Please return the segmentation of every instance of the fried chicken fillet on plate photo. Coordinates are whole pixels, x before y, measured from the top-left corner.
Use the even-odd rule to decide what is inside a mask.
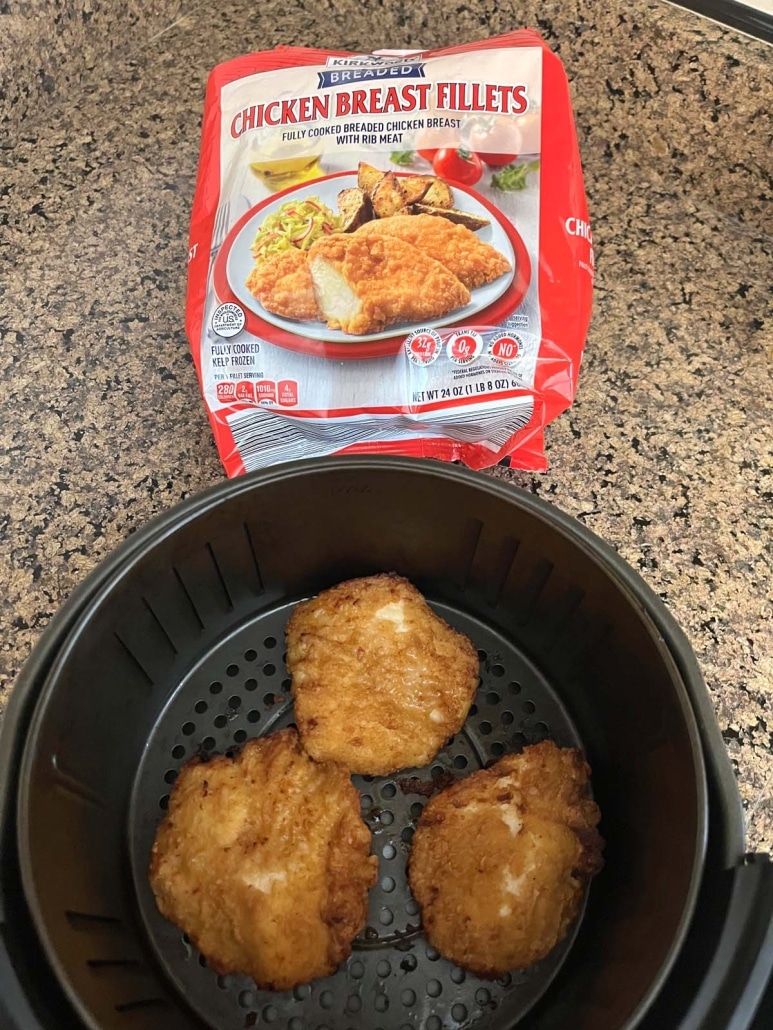
[[[247,742],[235,757],[219,756],[205,763],[195,759],[182,768],[171,793],[168,811],[156,834],[150,865],[150,881],[160,912],[189,936],[218,974],[241,973],[251,976],[259,988],[281,991],[331,973],[350,954],[352,941],[366,924],[369,888],[376,882],[377,859],[370,855],[371,835],[360,816],[360,797],[344,766],[331,762],[316,763],[303,750],[295,730],[289,729]]]
[[[434,215],[421,214],[417,215],[396,215],[368,222],[355,231],[355,237],[364,237],[370,239],[389,237],[402,240],[444,265],[467,289],[471,290],[493,281],[512,269],[509,260],[491,245],[479,239],[474,232],[464,226]]]
[[[247,287],[258,300],[266,311],[290,319],[302,321],[315,320],[319,317],[306,253],[294,248],[278,253],[272,254],[260,261],[253,269],[246,282]]]
[[[589,769],[580,751],[560,748],[547,740],[506,757],[442,791],[425,806],[413,838],[408,873],[411,890],[421,909],[424,931],[430,944],[444,957],[482,977],[495,978],[511,970],[524,968],[545,957],[567,934],[580,909],[588,882],[601,869],[603,841],[596,829],[601,813],[590,796]]]
[[[377,333],[397,323],[414,323],[437,319],[467,304],[470,299],[469,290],[440,262],[408,243],[390,236],[372,238],[361,236],[359,230],[352,234],[337,233],[316,241],[309,249],[308,254],[317,306],[328,327],[354,335]]]
[[[434,613],[420,592],[402,576],[383,574],[342,583],[297,606],[286,625],[287,666],[291,676],[297,726],[306,750],[316,759],[340,761],[354,773],[380,775],[429,763],[449,738],[461,729],[475,695],[479,679],[479,657],[471,642]]]

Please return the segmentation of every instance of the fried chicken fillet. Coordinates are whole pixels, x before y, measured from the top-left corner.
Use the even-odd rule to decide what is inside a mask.
[[[256,264],[246,282],[247,287],[267,311],[286,318],[303,321],[315,320],[319,317],[306,253],[294,248],[269,256]]]
[[[196,759],[184,766],[171,793],[168,812],[157,833],[150,864],[150,880],[160,912],[188,934],[218,974],[246,973],[263,989],[284,990],[331,972],[350,954],[352,940],[367,922],[367,891],[375,883],[377,858],[370,856],[370,832],[360,818],[360,798],[344,767],[331,762],[316,763],[303,752],[296,731],[289,729],[247,743],[235,758],[220,756],[204,764]]]
[[[340,761],[355,773],[381,775],[430,762],[448,738],[460,730],[474,697],[479,679],[479,659],[472,643],[433,612],[417,589],[400,576],[383,574],[344,582],[297,606],[287,624],[287,666],[291,673],[296,722],[305,748],[314,758]]]
[[[589,769],[581,753],[547,741],[503,758],[490,768],[475,773],[445,790],[427,804],[414,835],[409,864],[409,885],[421,908],[426,939],[445,957],[482,977],[495,978],[509,970],[524,968],[543,958],[564,938],[577,915],[589,880],[601,869],[603,842],[596,829],[601,813],[589,795]]]
[[[391,236],[364,237],[358,230],[351,234],[334,234],[316,241],[309,249],[309,261],[318,309],[329,327],[354,335],[375,333],[401,322],[413,323],[438,318],[467,304],[470,299],[469,291],[445,266],[418,248]]]
[[[491,282],[512,269],[508,259],[489,244],[479,239],[474,232],[462,225],[453,223],[442,217],[424,214],[414,215],[397,215],[368,222],[356,230],[354,236],[371,239],[389,237],[399,239],[441,263],[470,290]]]

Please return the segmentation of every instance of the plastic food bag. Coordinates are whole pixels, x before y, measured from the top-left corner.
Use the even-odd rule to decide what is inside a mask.
[[[393,453],[459,460],[478,470],[510,456],[513,466],[544,471],[543,427],[572,403],[591,309],[593,266],[592,243],[567,81],[561,63],[534,32],[528,30],[444,50],[357,55],[287,46],[230,61],[213,69],[206,93],[200,164],[191,226],[186,327],[221,458],[230,477],[278,462],[333,453]]]

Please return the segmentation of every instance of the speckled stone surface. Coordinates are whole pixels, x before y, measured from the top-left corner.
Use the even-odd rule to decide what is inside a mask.
[[[182,0],[134,0],[130,3],[117,3],[112,0],[0,0],[0,124],[9,135],[26,121],[63,100],[71,104],[81,84],[93,75],[105,75],[112,52],[125,55],[127,48],[140,48],[148,44],[172,24],[184,5]]]
[[[588,525],[616,548],[665,601],[688,635],[701,664],[747,807],[750,848],[773,849],[773,398],[773,240],[770,235],[773,50],[670,6],[633,0],[624,10],[600,3],[511,4],[474,0],[444,20],[422,15],[410,4],[388,0],[373,8],[351,1],[236,3],[185,6],[175,25],[151,41],[152,12],[164,23],[175,4],[147,4],[143,46],[128,23],[52,103],[29,109],[0,190],[1,453],[0,678],[6,692],[43,628],[77,583],[123,539],[152,516],[222,477],[183,331],[187,225],[194,186],[204,82],[213,64],[247,50],[287,42],[362,49],[442,44],[485,36],[524,24],[538,26],[559,52],[572,80],[598,263],[595,310],[575,406],[547,430],[550,471],[539,478],[502,468],[491,473],[544,497]]]

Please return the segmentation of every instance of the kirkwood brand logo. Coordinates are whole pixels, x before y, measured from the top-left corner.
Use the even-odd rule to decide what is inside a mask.
[[[318,73],[318,89],[323,89],[360,82],[374,82],[410,78],[424,78],[425,62],[399,61],[392,59],[373,57],[355,58],[329,58],[327,69]]]

